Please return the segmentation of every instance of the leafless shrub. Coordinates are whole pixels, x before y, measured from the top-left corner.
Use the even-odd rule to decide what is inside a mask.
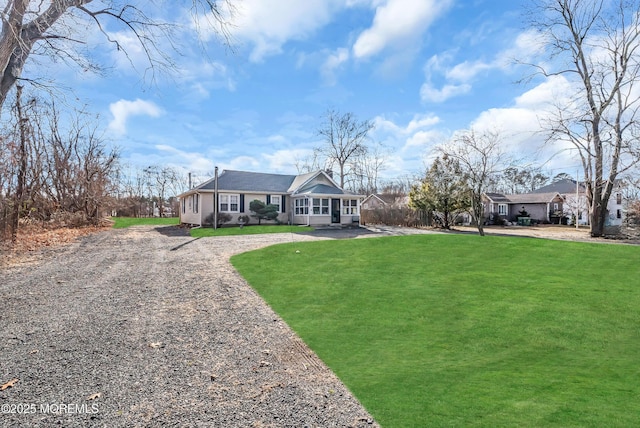
[[[400,207],[396,208],[363,209],[361,209],[361,224],[382,224],[392,226],[417,227],[426,227],[431,225],[431,219],[423,212],[406,207]]]

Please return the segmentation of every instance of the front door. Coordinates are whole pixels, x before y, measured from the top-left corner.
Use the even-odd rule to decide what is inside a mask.
[[[332,199],[331,202],[331,211],[332,223],[340,223],[340,199]]]

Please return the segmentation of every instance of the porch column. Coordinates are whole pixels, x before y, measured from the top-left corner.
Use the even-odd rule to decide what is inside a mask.
[[[549,202],[548,204],[547,202],[546,219],[549,223],[550,221],[550,209],[551,203]]]

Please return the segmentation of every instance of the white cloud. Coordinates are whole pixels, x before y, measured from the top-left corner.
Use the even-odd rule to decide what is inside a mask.
[[[256,158],[252,156],[239,156],[232,159],[228,162],[221,165],[221,170],[227,169],[234,170],[242,170],[249,171],[264,172],[264,167],[263,162]]]
[[[214,169],[214,165],[213,162],[202,154],[197,152],[187,152],[165,144],[160,144],[155,146],[156,149],[169,155],[164,161],[165,164],[183,168],[187,171],[210,171]]]
[[[281,173],[291,173],[292,171],[296,171],[296,163],[299,162],[313,154],[313,149],[301,149],[279,150],[269,154],[265,153],[261,155],[267,162],[268,169]]]
[[[398,125],[392,121],[379,116],[374,119],[375,127],[376,130],[384,131],[402,135],[405,136],[420,130],[437,124],[440,122],[440,118],[432,114],[425,114],[421,115],[415,115],[407,125],[403,127]]]
[[[180,78],[180,84],[184,83],[188,89],[188,93],[198,99],[208,99],[212,90],[224,89],[230,92],[234,92],[236,88],[236,81],[232,76],[227,66],[219,62],[203,62],[197,61],[189,62],[183,61],[179,72]]]
[[[443,102],[453,97],[465,94],[471,91],[473,81],[479,74],[489,72],[493,70],[499,70],[506,72],[516,64],[516,60],[527,61],[544,50],[543,37],[536,31],[529,30],[519,34],[513,42],[511,46],[497,53],[491,60],[487,61],[481,59],[475,60],[466,60],[452,66],[448,66],[453,60],[455,52],[449,51],[431,57],[425,64],[425,82],[421,88],[420,93],[422,101],[437,102]],[[433,83],[435,73],[444,76],[445,81],[439,90]]]
[[[126,133],[126,126],[128,118],[135,115],[144,115],[152,117],[157,117],[162,114],[162,110],[157,105],[152,102],[139,99],[134,100],[136,101],[122,100],[110,104],[109,108],[112,115],[113,115],[113,119],[108,126],[111,131],[119,135],[122,135]]]
[[[419,148],[426,148],[431,146],[436,143],[441,141],[442,133],[436,130],[431,130],[427,131],[419,131],[414,134],[406,140],[403,150]]]
[[[445,85],[440,89],[435,88],[432,84],[427,82],[423,84],[420,90],[420,96],[423,101],[434,102],[438,103],[443,102],[455,96],[467,93],[471,90],[471,85],[467,84],[458,85],[448,84]]]
[[[336,82],[336,78],[335,74],[336,70],[340,68],[343,64],[349,60],[349,50],[345,48],[338,48],[333,52],[329,54],[321,68],[321,74],[326,84],[330,85],[334,85]]]
[[[411,173],[416,173],[423,168],[422,156],[430,147],[446,138],[442,130],[435,128],[441,121],[439,117],[433,114],[417,114],[405,124],[401,124],[380,116],[374,119],[375,127],[372,135],[373,139],[379,142],[390,151],[391,155],[387,163],[388,168],[384,171],[386,176],[397,177]]]
[[[556,112],[558,102],[567,103],[571,92],[571,85],[563,76],[555,76],[549,78],[530,90],[515,98],[513,107],[504,108],[492,108],[481,113],[470,125],[474,129],[480,131],[499,131],[505,141],[505,149],[512,152],[516,157],[526,156],[530,157],[535,156],[542,157],[543,163],[554,156],[559,147],[544,146],[546,135],[542,130],[544,122]]]
[[[260,62],[267,56],[280,53],[284,44],[289,40],[302,39],[313,33],[330,21],[332,13],[338,2],[323,0],[309,0],[302,2],[295,0],[245,0],[237,6],[237,13],[230,31],[235,38],[243,42],[247,42],[254,46],[249,59],[254,62]]]
[[[491,69],[495,67],[495,65],[481,61],[475,61],[473,62],[465,61],[462,63],[458,64],[451,69],[446,72],[446,78],[462,82],[468,82],[481,72]]]
[[[148,53],[140,40],[132,31],[119,31],[117,32],[109,32],[108,36],[110,40],[116,40],[118,44],[117,47],[113,44],[107,45],[110,50],[109,52],[119,71],[125,73],[139,74],[149,70],[152,66],[149,59],[149,56],[155,56],[156,61],[161,60],[156,53],[152,50]],[[167,41],[161,38],[156,41],[155,48],[160,52],[171,52],[171,47],[166,45]]]
[[[418,40],[431,24],[452,4],[451,0],[388,0],[377,6],[372,26],[361,33],[353,46],[353,50],[355,58],[365,58],[378,54],[386,48],[392,47],[409,40]]]
[[[526,30],[518,35],[515,40],[513,46],[502,51],[497,54],[493,62],[497,67],[506,68],[514,64],[515,61],[528,61],[544,52],[544,51],[548,45],[548,41],[545,35],[535,30]]]
[[[539,85],[516,98],[515,102],[517,106],[527,108],[541,110],[548,110],[550,106],[555,105],[559,102],[565,105],[570,105],[571,102],[570,97],[573,92],[571,83],[564,76],[551,76]]]

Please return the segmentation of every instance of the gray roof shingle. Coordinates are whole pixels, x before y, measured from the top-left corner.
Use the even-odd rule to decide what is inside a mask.
[[[275,193],[287,193],[289,188],[296,178],[296,175],[273,174],[252,172],[231,170],[225,170],[218,176],[218,189],[226,191],[264,192]],[[214,179],[212,179],[196,187],[197,190],[214,190]]]
[[[549,203],[553,201],[556,197],[562,198],[558,192],[549,192],[547,193],[536,193],[520,194],[516,194],[506,195],[510,203],[520,204],[523,203]]]
[[[574,194],[576,191],[576,181],[567,179],[562,179],[564,180],[559,180],[548,185],[539,188],[532,191],[531,193],[545,193],[556,192],[562,194]],[[585,191],[584,185],[581,183],[579,183],[580,193]]]

